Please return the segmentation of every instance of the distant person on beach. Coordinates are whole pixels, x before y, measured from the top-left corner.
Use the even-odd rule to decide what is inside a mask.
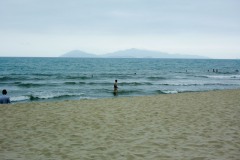
[[[2,96],[0,96],[0,104],[6,104],[10,103],[10,98],[11,97],[7,96],[7,92],[4,88],[4,90],[2,90]]]
[[[118,91],[118,87],[117,80],[115,80],[114,87],[114,95],[116,95]]]

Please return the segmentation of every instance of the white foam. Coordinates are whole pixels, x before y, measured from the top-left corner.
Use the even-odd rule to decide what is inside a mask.
[[[240,79],[240,75],[208,75],[209,78],[222,79]]]
[[[73,93],[74,94],[69,93],[65,94],[66,93],[62,93],[58,92],[60,93],[41,93],[37,95],[35,95],[33,96],[41,99],[49,99],[61,97],[68,96],[81,96],[85,94],[83,93],[77,93],[79,94]]]
[[[178,93],[178,91],[172,90],[173,91],[169,90],[163,90],[162,92],[166,93],[167,94],[174,94]]]
[[[12,102],[23,101],[28,100],[31,98],[27,96],[18,96],[16,97],[10,97],[10,99]]]

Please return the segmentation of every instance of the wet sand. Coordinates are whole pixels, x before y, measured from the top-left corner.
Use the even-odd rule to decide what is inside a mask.
[[[23,103],[7,105],[0,105],[0,160],[15,159],[23,160],[27,159],[36,160],[44,159],[59,160],[63,159],[90,160],[111,160],[115,159],[128,160],[134,159],[141,160],[163,160],[167,159],[186,160],[235,160],[240,159],[240,90],[227,90],[223,91],[216,91],[153,96],[135,97],[89,100],[50,102],[41,102]]]

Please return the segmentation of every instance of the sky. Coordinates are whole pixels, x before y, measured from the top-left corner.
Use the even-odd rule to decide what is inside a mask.
[[[224,58],[231,59],[240,58],[240,0],[0,0],[0,56],[35,57],[56,57],[72,50],[79,50],[96,54],[101,54],[133,48],[164,52],[172,54],[184,54],[206,56],[212,58]]]

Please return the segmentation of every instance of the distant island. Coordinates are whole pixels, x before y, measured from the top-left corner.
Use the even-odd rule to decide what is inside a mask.
[[[90,58],[95,58],[98,56],[93,54],[88,53],[78,50],[74,50],[69,52],[68,52],[60,56],[61,57],[75,57]]]
[[[101,55],[98,55],[81,51],[79,50],[74,50],[66,53],[60,56],[61,57],[71,57],[88,58],[167,58],[186,59],[208,59],[210,58],[196,55],[172,54],[171,54],[163,52],[146,50],[142,50],[133,48],[131,49],[123,50],[105,54]]]

